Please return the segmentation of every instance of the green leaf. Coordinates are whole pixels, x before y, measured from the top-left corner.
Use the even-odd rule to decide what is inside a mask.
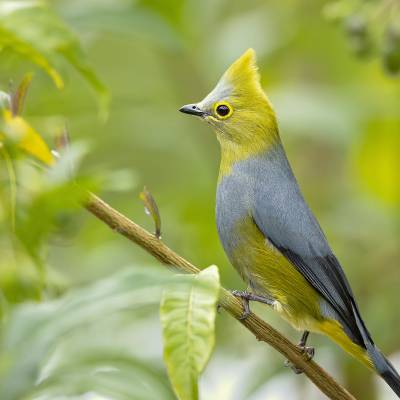
[[[40,383],[34,393],[34,398],[51,399],[67,396],[75,395],[79,392],[90,392],[95,388],[97,394],[116,400],[130,400],[134,399],[149,400],[160,399],[167,400],[174,400],[174,395],[169,387],[167,378],[149,363],[118,351],[103,350],[99,349],[95,354],[80,349],[82,354],[76,354],[73,360],[64,354],[69,359],[69,363],[52,371],[51,376]]]
[[[42,247],[51,234],[62,227],[65,218],[72,215],[81,207],[81,202],[84,201],[87,195],[87,189],[92,185],[91,181],[83,179],[76,181],[57,182],[46,190],[42,190],[37,196],[33,196],[30,202],[17,211],[16,228],[16,235],[34,261],[40,263],[41,258],[40,255]]]
[[[22,150],[34,157],[38,160],[49,166],[53,165],[54,161],[53,155],[46,143],[38,132],[25,120],[19,116],[15,116],[8,110],[3,111],[4,127],[4,133],[0,132],[0,144],[4,137],[12,141]]]
[[[197,275],[191,276],[180,276],[186,284],[174,285],[167,288],[163,293],[160,310],[163,331],[164,351],[164,358],[169,376],[177,397],[181,400],[198,400],[198,378],[208,362],[215,342],[214,329],[216,310],[219,292],[219,274],[216,266],[211,266]]]
[[[17,400],[32,398],[53,399],[63,395],[76,395],[91,391],[117,400],[134,399],[172,399],[173,397],[165,375],[150,362],[139,360],[134,351],[137,344],[132,334],[144,322],[136,315],[158,304],[163,286],[177,278],[162,269],[149,267],[141,268],[132,266],[124,271],[90,285],[73,291],[56,301],[48,301],[41,304],[27,304],[15,309],[2,327],[2,334],[0,338],[0,399]],[[120,332],[132,332],[127,336],[125,341],[121,340]]]
[[[76,69],[79,73],[97,93],[99,101],[100,113],[104,118],[107,112],[109,97],[108,92],[88,62],[77,37],[61,19],[45,4],[40,2],[36,3],[28,2],[22,7],[6,7],[0,8],[0,52],[2,47],[6,47],[19,54],[40,67],[51,77],[58,88],[63,88],[63,81],[55,66],[60,56]]]
[[[0,53],[3,48],[10,48],[16,53],[20,54],[24,58],[40,67],[42,69],[50,76],[57,88],[61,89],[64,85],[63,79],[56,69],[51,65],[45,54],[40,51],[32,44],[21,39],[16,35],[1,25],[2,22],[0,18]]]

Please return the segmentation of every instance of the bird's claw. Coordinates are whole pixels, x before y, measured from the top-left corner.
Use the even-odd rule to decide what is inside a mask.
[[[300,350],[306,361],[311,361],[315,355],[315,351],[314,347],[308,346],[303,346],[299,345],[298,347]],[[287,360],[286,359],[285,364],[286,367],[290,367],[295,374],[300,374],[304,372],[301,368],[295,366],[291,361]]]
[[[287,360],[285,360],[285,364],[284,362],[285,367],[290,367],[295,374],[302,374],[303,372],[303,370],[302,369],[295,366],[291,361]]]
[[[249,304],[249,297],[251,297],[249,292],[236,290],[232,290],[231,292],[234,296],[239,298],[240,300],[241,298],[243,308],[243,312],[239,319],[241,320],[245,320],[251,313],[250,307]]]
[[[315,348],[310,346],[305,346],[301,348],[302,351],[305,359],[308,361],[312,360],[315,354]]]
[[[249,292],[237,290],[231,290],[232,295],[234,295],[236,297],[244,298],[248,298],[250,294]]]
[[[269,305],[269,306],[273,306],[274,302],[274,300],[268,297],[256,294],[246,291],[232,290],[231,293],[236,297],[240,298],[242,301],[243,306],[244,310],[242,315],[240,318],[241,320],[245,319],[250,315],[251,311],[249,305],[249,301],[254,301]]]
[[[251,313],[250,306],[249,308],[248,301],[244,300],[242,300],[244,309],[242,314],[239,318],[240,320],[244,320],[248,318],[248,317]]]

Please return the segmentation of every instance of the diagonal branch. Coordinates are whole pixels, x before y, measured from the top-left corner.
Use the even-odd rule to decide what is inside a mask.
[[[307,361],[299,349],[280,333],[252,312],[245,320],[240,320],[243,311],[241,302],[228,291],[222,287],[220,295],[220,305],[251,332],[258,340],[266,342],[278,351],[297,367],[304,371],[305,375],[326,395],[332,400],[356,400],[353,396],[333,379],[329,374],[313,361]],[[85,208],[115,231],[124,236],[144,249],[162,263],[173,267],[181,273],[198,273],[199,269],[176,253],[153,235],[114,209],[98,197],[90,193]]]

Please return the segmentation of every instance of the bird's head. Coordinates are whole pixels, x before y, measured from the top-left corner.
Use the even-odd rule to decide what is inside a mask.
[[[260,78],[255,59],[255,53],[253,49],[249,49],[232,64],[223,75],[213,90],[200,102],[186,105],[180,108],[181,112],[194,115],[200,117],[213,126],[222,147],[242,146],[246,147],[251,146],[261,147],[263,143],[270,143],[274,141],[278,134],[275,115],[271,105],[260,84]]]

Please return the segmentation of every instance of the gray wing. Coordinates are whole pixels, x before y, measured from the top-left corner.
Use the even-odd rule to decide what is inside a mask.
[[[318,223],[304,200],[284,154],[279,165],[270,165],[268,176],[268,181],[260,176],[262,184],[255,189],[255,201],[253,213],[253,220],[264,235],[296,268],[327,302],[332,308],[347,332],[354,342],[365,347],[365,341],[371,341],[370,336],[361,318],[350,286],[338,261],[332,252]]]

